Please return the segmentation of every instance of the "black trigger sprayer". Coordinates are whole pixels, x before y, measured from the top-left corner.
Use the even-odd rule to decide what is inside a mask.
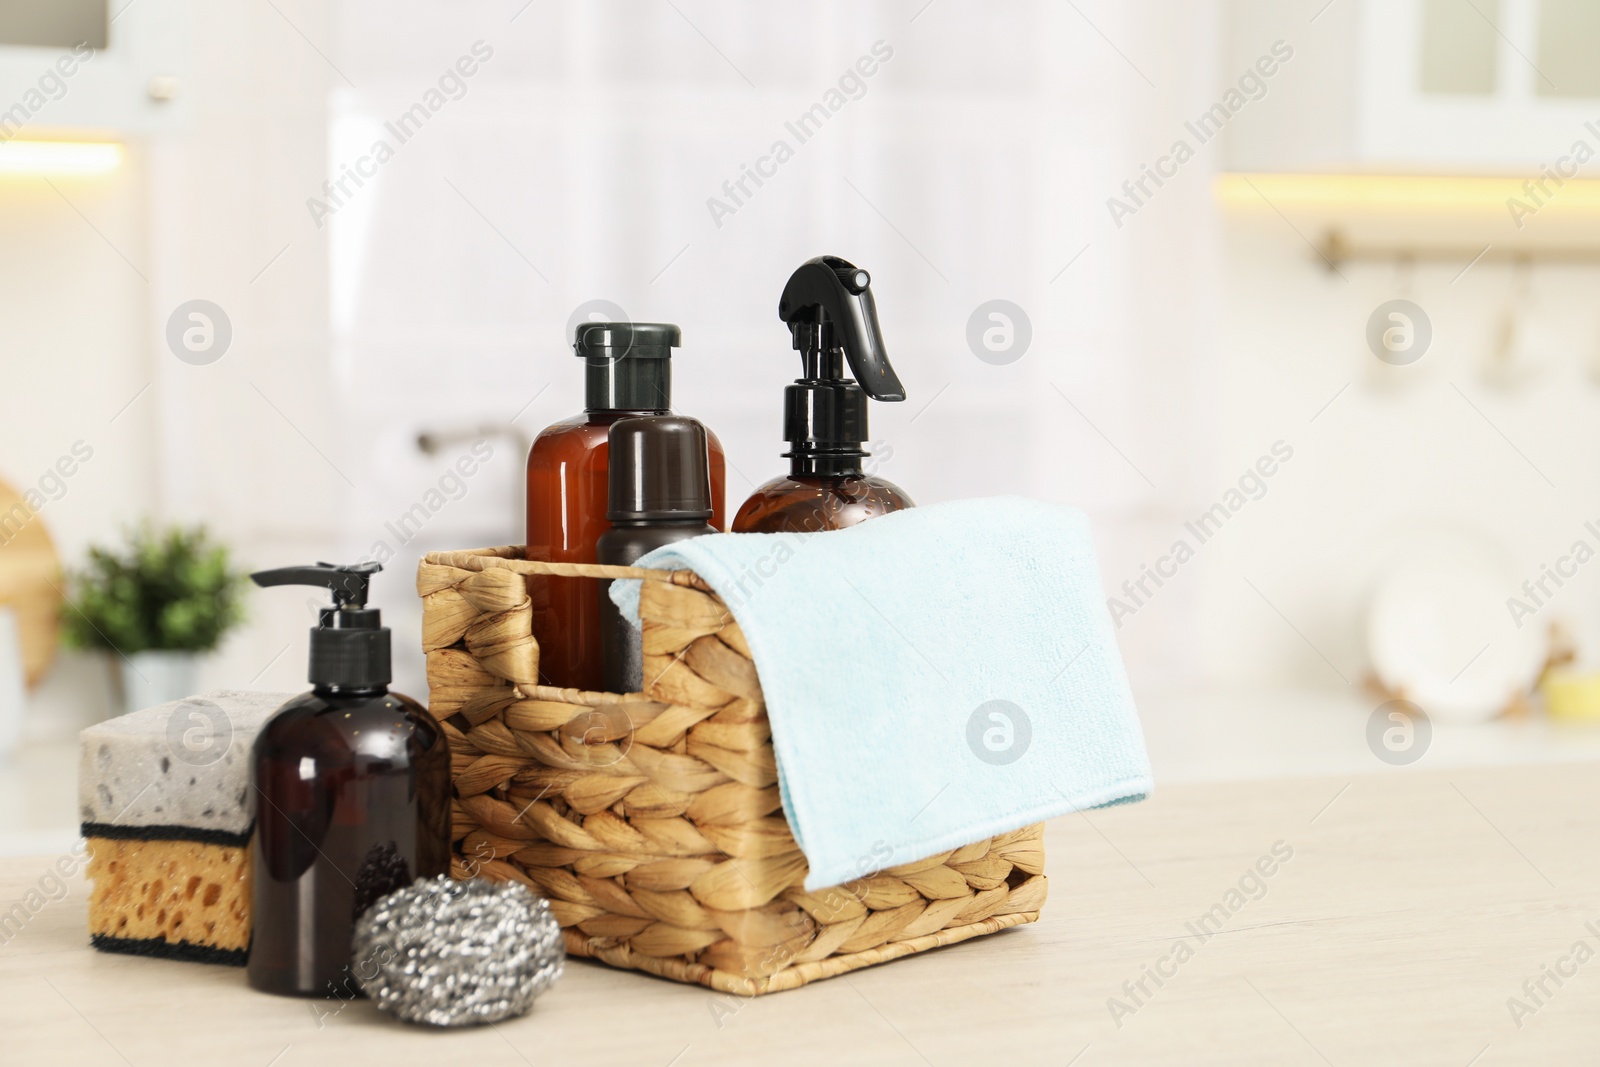
[[[913,505],[909,497],[891,482],[865,474],[862,468],[868,434],[868,398],[886,402],[904,401],[906,393],[887,356],[868,272],[837,256],[819,256],[804,263],[790,276],[779,301],[779,318],[789,327],[793,348],[802,354],[802,376],[785,389],[784,438],[789,443],[790,475],[764,484],[743,504],[732,525],[733,532],[836,529]],[[846,363],[855,379],[846,377]]]

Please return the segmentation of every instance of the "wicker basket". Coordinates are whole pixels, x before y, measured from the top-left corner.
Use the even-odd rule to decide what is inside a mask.
[[[781,809],[775,757],[757,673],[742,634],[722,601],[692,572],[526,562],[519,547],[428,554],[418,569],[432,713],[442,722],[452,749],[454,874],[521,881],[550,899],[571,954],[744,996],[777,991],[1037,919],[1046,891],[1041,825],[1033,825],[811,894],[801,888],[808,869]],[[538,660],[524,575],[644,578],[641,597],[646,692],[619,695],[537,685]]]

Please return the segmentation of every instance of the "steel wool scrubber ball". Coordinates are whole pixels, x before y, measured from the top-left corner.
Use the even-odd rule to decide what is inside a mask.
[[[525,1014],[534,1000],[561,975],[565,957],[562,934],[548,904],[518,882],[494,883],[480,879],[461,881],[441,876],[422,880],[381,897],[356,923],[352,966],[364,991],[378,1007],[408,1022],[451,1027],[492,1023]]]

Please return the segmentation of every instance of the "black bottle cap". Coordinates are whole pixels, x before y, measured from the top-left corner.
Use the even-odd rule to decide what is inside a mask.
[[[311,630],[308,680],[318,688],[369,689],[386,687],[392,679],[390,631],[381,625],[380,610],[366,607],[370,577],[382,569],[376,561],[346,566],[324,563],[256,572],[250,576],[259,586],[304,585],[331,589],[335,605],[321,609],[319,625]]]
[[[866,393],[854,381],[799,381],[785,389],[785,439],[794,446],[794,452],[826,451],[865,456],[862,444],[867,438],[868,406]]]
[[[608,521],[627,522],[708,519],[712,513],[708,463],[707,433],[704,426],[695,419],[670,414],[622,418],[610,426],[608,442]]]
[[[620,410],[667,413],[671,405],[671,356],[673,347],[681,347],[681,332],[678,326],[669,323],[583,322],[576,327],[573,345],[575,354],[584,359],[586,366],[586,411]]]

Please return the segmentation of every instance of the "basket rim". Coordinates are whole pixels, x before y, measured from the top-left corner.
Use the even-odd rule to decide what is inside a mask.
[[[561,563],[526,560],[524,546],[512,545],[472,549],[428,552],[422,559],[423,564],[452,567],[474,571],[505,569],[519,574],[564,577],[587,577],[603,579],[650,579],[672,582],[675,575],[689,575],[693,572],[614,565]]]

